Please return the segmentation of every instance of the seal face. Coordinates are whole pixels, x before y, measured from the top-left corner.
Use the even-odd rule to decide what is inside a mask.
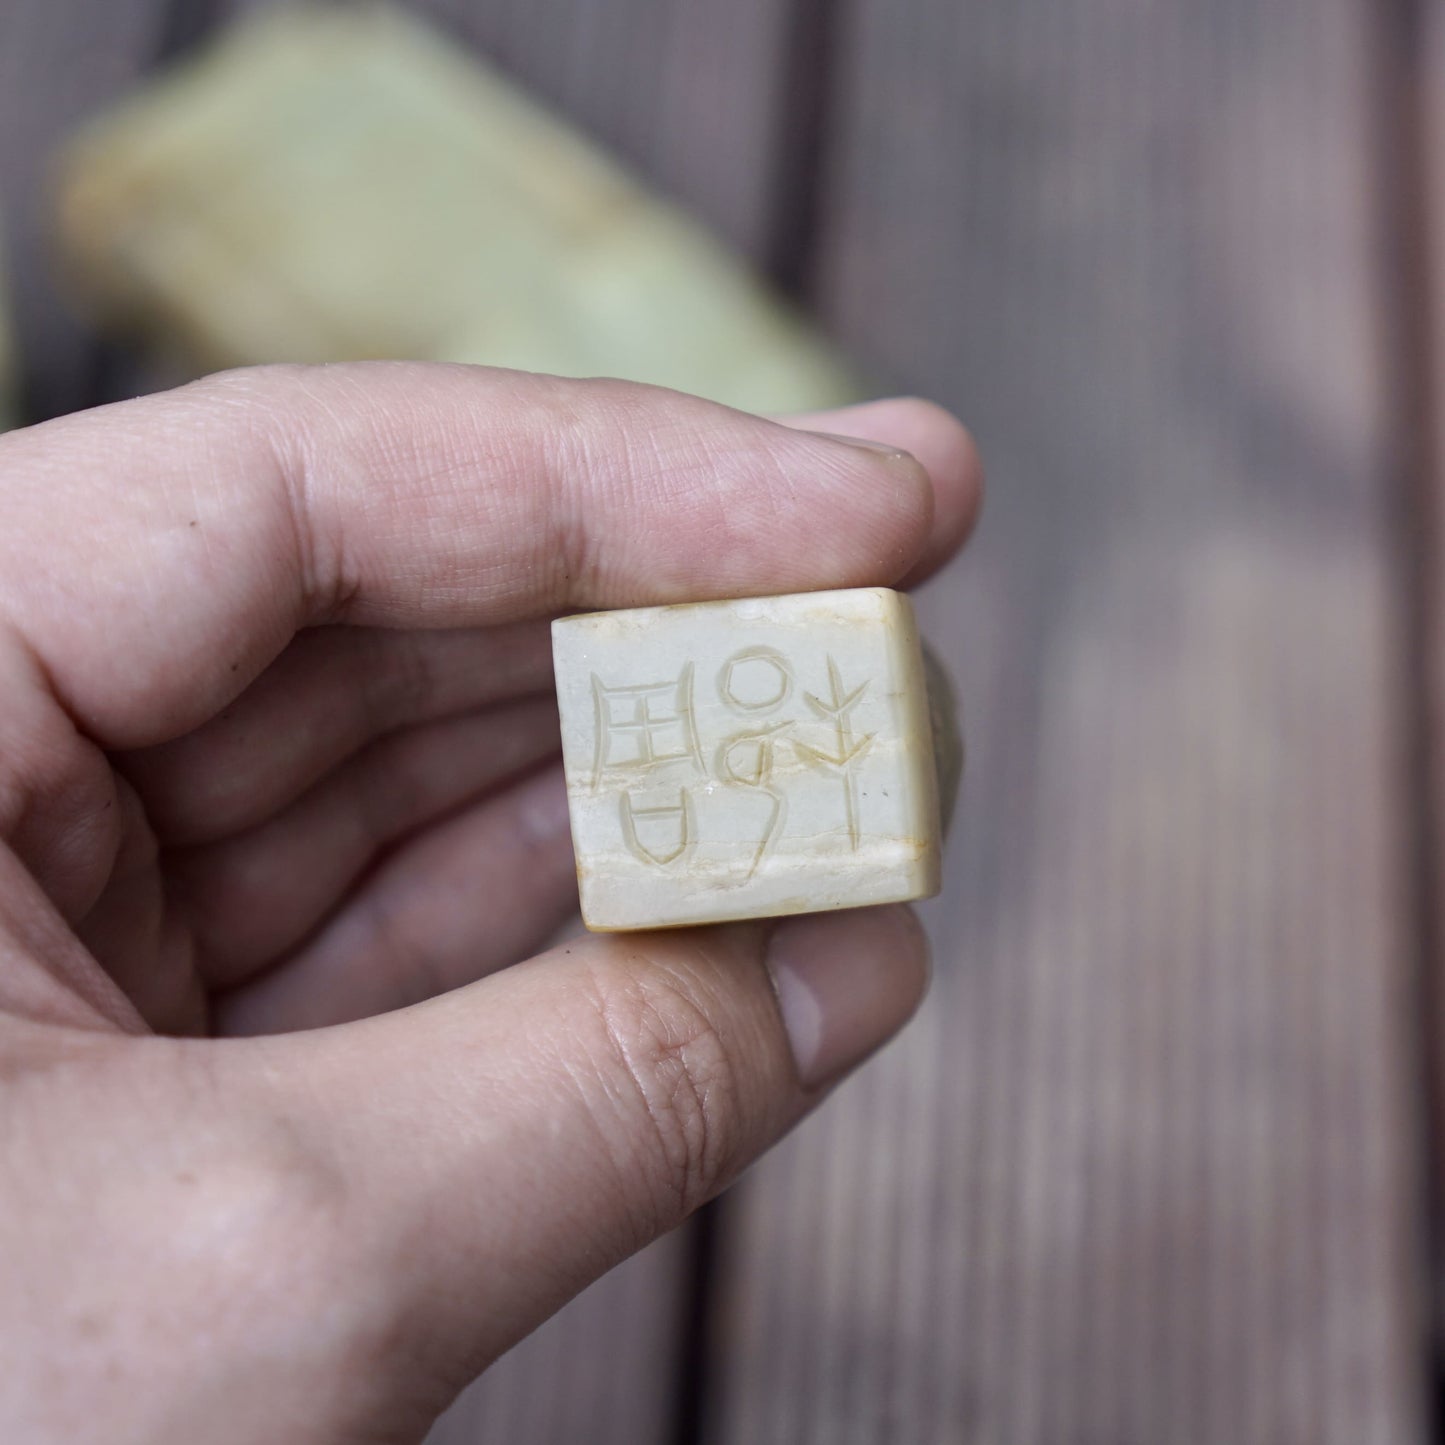
[[[939,758],[954,789],[957,733],[931,692],[947,697],[946,683],[931,682],[909,600],[894,590],[873,588],[604,612],[559,619],[553,626],[553,648],[573,836],[584,921],[595,930],[641,929],[920,899],[938,891],[941,844]]]

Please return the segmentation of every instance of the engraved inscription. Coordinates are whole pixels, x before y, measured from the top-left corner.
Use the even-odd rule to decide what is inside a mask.
[[[717,686],[720,697],[726,705],[740,712],[766,714],[776,711],[787,701],[793,690],[794,676],[792,667],[781,653],[770,647],[758,646],[735,653],[724,665],[719,674]]]
[[[660,869],[673,865],[699,843],[696,806],[688,781],[700,774],[758,799],[759,830],[744,879],[751,879],[785,832],[789,812],[788,777],[798,786],[798,773],[780,765],[780,750],[790,749],[796,761],[839,782],[842,820],[851,851],[858,851],[862,838],[859,814],[858,768],[875,741],[876,733],[858,733],[853,717],[873,683],[867,676],[850,688],[832,654],[826,656],[827,693],[803,692],[803,699],[816,721],[782,714],[796,689],[796,664],[776,649],[758,644],[731,654],[716,675],[716,697],[727,711],[756,720],[747,729],[723,736],[711,753],[712,774],[705,763],[694,693],[696,663],[688,661],[673,680],[613,686],[591,674],[595,722],[593,791],[610,781],[623,785],[618,797],[618,814],[624,845],[639,861]]]
[[[643,808],[635,807],[631,793],[620,794],[619,807],[623,836],[628,847],[640,860],[664,868],[682,858],[694,841],[691,798],[686,789],[679,789],[677,803]]]
[[[705,772],[698,740],[693,695],[694,664],[686,664],[675,681],[612,687],[604,684],[595,672],[592,677],[596,730],[593,782],[594,790],[608,773],[643,774],[658,765],[681,760],[691,760],[699,772]]]
[[[849,715],[861,700],[871,683],[871,679],[866,679],[850,692],[845,690],[836,661],[830,654],[826,660],[831,694],[825,701],[808,692],[804,699],[818,716],[833,723],[835,736],[833,751],[826,752],[796,741],[793,745],[802,759],[813,766],[839,777],[843,786],[846,820],[851,848],[856,851],[860,842],[855,764],[862,759],[874,741],[874,733],[855,739]]]
[[[754,790],[769,801],[769,808],[758,845],[752,856],[747,877],[753,876],[769,847],[780,833],[786,820],[786,794],[772,784],[775,755],[774,736],[794,726],[786,720],[756,731],[733,735],[722,744],[717,754],[717,770],[723,780],[738,786]]]

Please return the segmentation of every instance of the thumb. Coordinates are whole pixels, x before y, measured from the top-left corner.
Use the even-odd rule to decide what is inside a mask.
[[[584,938],[427,1004],[340,1027],[232,1044],[234,1064],[256,1048],[270,1055],[264,1076],[299,1127],[332,1164],[344,1196],[341,1293],[364,1290],[364,1310],[388,1317],[388,1337],[408,1341],[397,1387],[414,1390],[418,1363],[439,1386],[437,1405],[599,1274],[689,1216],[814,1106],[832,1083],[899,1029],[915,1009],[927,982],[926,942],[911,909],[898,906],[707,929]]]

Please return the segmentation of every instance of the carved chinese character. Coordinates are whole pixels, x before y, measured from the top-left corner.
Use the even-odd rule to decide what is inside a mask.
[[[584,919],[594,928],[634,928],[850,906],[924,896],[937,887],[939,836],[937,795],[923,666],[910,604],[885,588],[592,614],[554,623],[554,658]]]
[[[644,773],[670,761],[691,760],[702,771],[693,705],[693,666],[688,663],[674,681],[623,686],[606,686],[597,674],[592,675],[596,722],[596,747],[594,765],[594,786],[598,786],[607,772]]]

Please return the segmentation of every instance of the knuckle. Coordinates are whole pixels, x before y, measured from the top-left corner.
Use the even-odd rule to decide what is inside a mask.
[[[711,1197],[731,1173],[744,1139],[743,1096],[737,1062],[698,987],[677,968],[630,954],[594,984],[593,1001],[608,1077],[622,1086],[608,1093],[621,1102],[625,1138],[619,1165],[649,1182],[640,1231],[649,1237],[675,1224]]]
[[[547,485],[534,491],[531,504],[539,509],[529,530],[536,539],[538,565],[546,568],[551,593],[570,602],[596,594],[616,564],[598,538],[598,505],[610,499],[613,505],[627,506],[636,484],[633,464],[639,460],[637,435],[647,435],[635,416],[638,387],[606,379],[592,380],[543,383],[532,388],[535,434],[540,440]],[[594,487],[582,494],[568,480],[580,476],[594,477]]]
[[[538,563],[548,569],[549,591],[554,595],[569,602],[586,597],[596,591],[606,568],[594,535],[594,518],[558,483],[540,494],[544,515],[531,530],[537,538]],[[586,475],[588,467],[595,469],[595,460],[577,441],[558,439],[553,448],[555,459],[550,469],[555,476]]]
[[[238,1294],[252,1299],[306,1301],[337,1286],[347,1266],[337,1258],[339,1242],[348,1236],[343,1221],[347,1198],[340,1171],[302,1143],[287,1126],[279,1125],[252,1131],[179,1166],[173,1179],[176,1210],[168,1230],[169,1248],[200,1264],[218,1295]]]

